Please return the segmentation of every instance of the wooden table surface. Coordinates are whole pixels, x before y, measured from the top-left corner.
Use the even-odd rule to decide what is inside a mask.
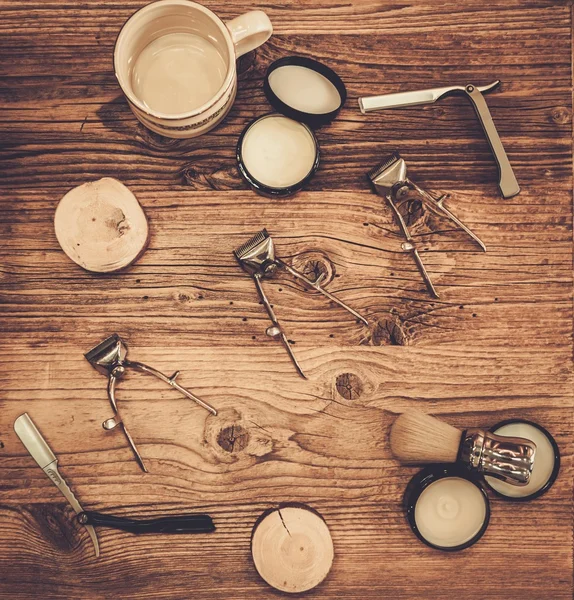
[[[239,94],[230,114],[216,130],[195,140],[173,141],[150,133],[134,119],[113,76],[112,53],[119,27],[143,1],[0,0],[0,199],[2,324],[0,378],[0,598],[255,599],[280,597],[260,580],[250,560],[250,532],[259,514],[283,501],[303,501],[321,512],[333,535],[336,557],[330,576],[307,598],[573,598],[572,192],[572,2],[544,0],[436,2],[303,0],[251,3],[234,0],[204,2],[226,20],[254,7],[266,10],[276,29],[271,41],[239,61]],[[402,467],[389,455],[388,430],[396,413],[415,406],[458,426],[489,426],[506,417],[524,417],[541,423],[555,435],[564,458],[560,476],[549,493],[531,503],[513,504],[491,496],[492,523],[480,543],[461,553],[442,553],[423,546],[409,530],[401,509],[401,495],[416,469]],[[333,67],[347,84],[349,99],[337,120],[317,132],[323,156],[321,168],[307,190],[286,201],[270,201],[247,189],[235,169],[234,147],[245,122],[270,110],[261,86],[269,62],[292,53],[315,57]],[[63,254],[52,230],[55,206],[70,187],[106,176],[117,177],[135,193],[149,217],[152,238],[146,254],[125,273],[100,276],[82,271]],[[485,255],[457,231],[430,236],[424,257],[442,298],[430,300],[388,210],[366,184],[365,173],[397,147],[408,161],[411,177],[426,189],[450,193],[449,206],[482,237],[489,249]],[[12,429],[15,418],[27,410],[59,457],[61,470],[85,508],[134,517],[207,510],[214,518],[218,532],[202,536],[139,536],[100,527],[101,558],[95,559],[91,543],[56,489],[28,455]],[[268,321],[251,280],[236,265],[231,250],[265,225],[273,233],[280,255],[310,273],[327,271],[328,288],[368,316],[371,327],[359,326],[343,311],[284,276],[266,286],[309,380],[299,379],[281,345],[263,335]],[[484,84],[501,78],[502,88],[488,96],[488,104],[522,188],[520,195],[504,201],[497,191],[495,165],[472,108],[464,98],[448,98],[434,105],[360,115],[358,96],[451,84]],[[181,369],[181,382],[220,410],[216,418],[150,376],[130,374],[118,389],[122,412],[151,472],[141,473],[121,433],[104,431],[100,423],[111,415],[103,378],[82,357],[87,350],[116,330],[130,343],[130,357],[169,372]],[[442,225],[426,212],[412,224],[420,234]]]

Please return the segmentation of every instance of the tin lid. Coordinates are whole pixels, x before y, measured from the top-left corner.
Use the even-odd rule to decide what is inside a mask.
[[[280,113],[294,120],[302,122],[314,128],[327,124],[334,119],[346,101],[347,95],[346,87],[341,79],[333,70],[322,63],[309,58],[297,56],[288,56],[280,59],[272,63],[267,70],[264,80],[264,92],[270,104]]]
[[[473,475],[465,466],[457,464],[436,464],[419,471],[410,481],[403,496],[403,505],[408,523],[415,534],[422,542],[433,548],[444,551],[456,551],[465,549],[476,543],[484,534],[488,526],[490,517],[490,506],[488,498],[479,478]]]
[[[530,482],[525,486],[517,487],[488,476],[484,476],[485,483],[494,494],[507,500],[520,502],[532,500],[547,492],[557,479],[560,469],[560,451],[554,438],[544,427],[534,422],[522,419],[507,419],[496,424],[489,430],[493,433],[505,436],[516,435],[530,440],[536,444],[536,450],[534,456],[534,462]]]

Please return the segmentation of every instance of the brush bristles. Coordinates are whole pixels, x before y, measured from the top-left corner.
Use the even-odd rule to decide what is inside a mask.
[[[234,254],[236,258],[240,260],[249,252],[255,247],[267,239],[269,235],[266,229],[263,229],[255,235],[240,247],[234,250]]]
[[[452,463],[456,462],[462,434],[460,430],[438,419],[416,410],[408,410],[397,418],[391,427],[390,436],[390,444],[393,455],[401,462],[409,464],[442,463]]]
[[[400,155],[397,150],[388,157],[368,172],[367,177],[372,182],[385,170],[394,163],[400,160]]]

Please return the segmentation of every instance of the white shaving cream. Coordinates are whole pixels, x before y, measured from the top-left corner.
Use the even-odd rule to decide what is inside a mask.
[[[260,118],[251,125],[245,134],[241,146],[241,152],[243,165],[253,179],[268,187],[278,189],[290,187],[301,182],[312,171],[316,158],[317,150],[313,134],[305,125],[281,115],[273,114]]]
[[[415,521],[420,534],[431,543],[437,546],[446,548],[459,546],[469,541],[478,534],[484,523],[487,512],[486,503],[482,492],[472,483],[466,479],[455,477],[447,477],[435,481],[422,491],[418,499],[415,508]]]

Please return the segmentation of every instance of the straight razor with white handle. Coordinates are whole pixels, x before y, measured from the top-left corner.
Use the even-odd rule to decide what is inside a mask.
[[[434,103],[444,97],[452,95],[465,95],[471,103],[477,116],[496,162],[498,170],[498,183],[501,194],[505,198],[511,198],[520,192],[520,188],[497,131],[491,115],[483,95],[499,87],[501,81],[497,80],[490,84],[483,86],[476,86],[472,84],[452,86],[364,97],[359,98],[359,107],[363,114],[383,109],[398,108]]]
[[[24,413],[18,417],[14,423],[14,430],[32,457],[44,472],[56,486],[68,501],[76,513],[80,514],[84,512],[81,506],[71,490],[59,472],[57,466],[58,460],[28,414]],[[99,543],[93,526],[88,524],[84,524],[89,534],[94,546],[96,557],[99,557]]]

